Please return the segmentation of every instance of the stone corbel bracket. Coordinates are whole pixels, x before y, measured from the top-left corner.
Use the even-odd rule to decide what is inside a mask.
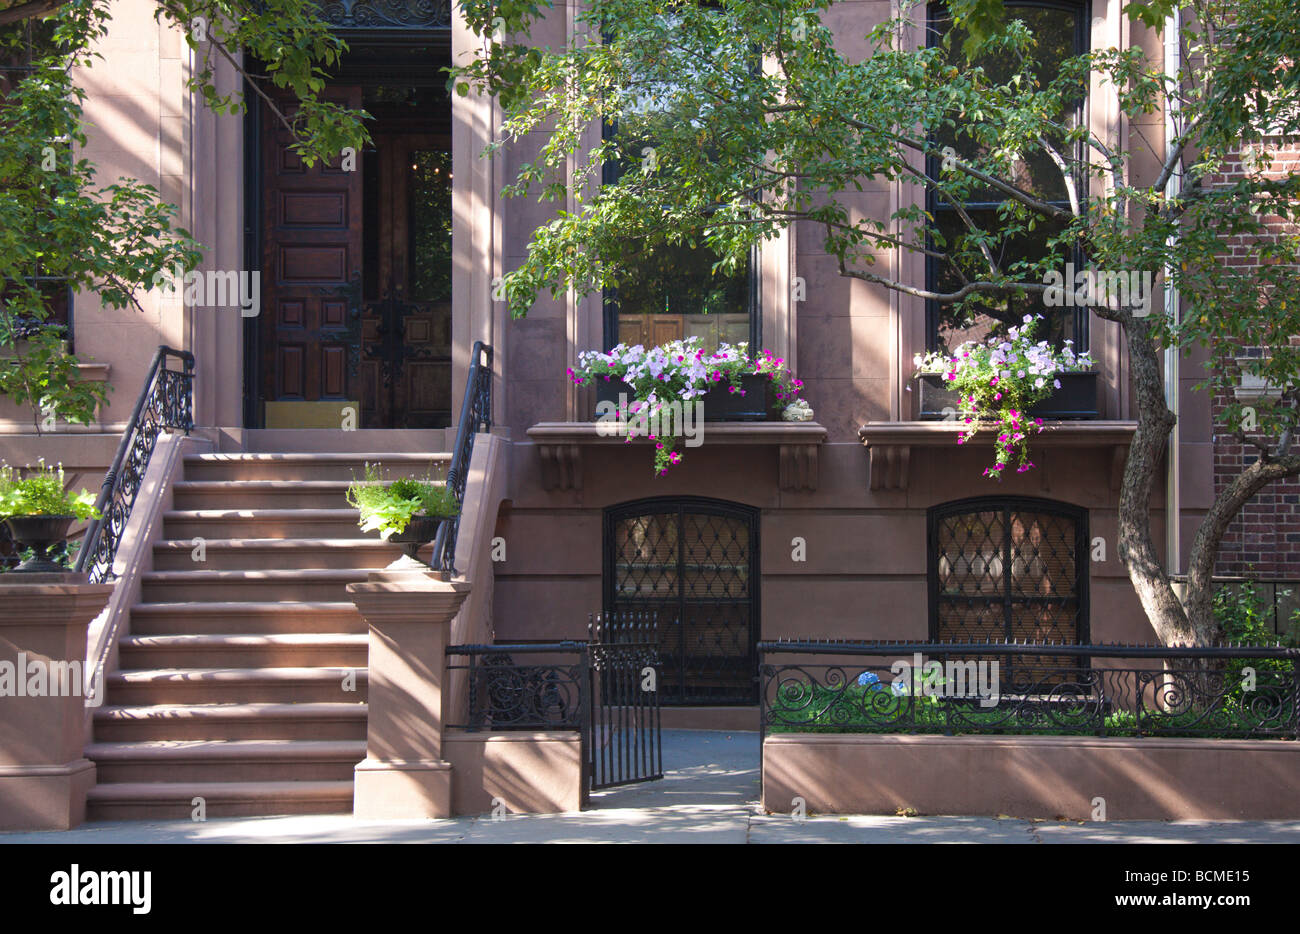
[[[703,438],[706,445],[736,445],[776,447],[778,451],[778,472],[780,489],[787,492],[811,492],[817,490],[819,477],[819,449],[828,434],[823,426],[814,422],[718,422],[705,424]],[[528,428],[527,435],[536,444],[541,465],[543,487],[549,491],[576,491],[583,489],[583,452],[594,445],[625,445],[625,435],[618,424],[598,424],[586,422],[543,422]],[[632,444],[638,448],[649,441],[638,439]]]
[[[910,479],[910,467],[918,448],[956,447],[956,438],[962,426],[955,421],[870,422],[859,429],[859,437],[869,453],[869,486],[872,491],[907,491]],[[1109,482],[1112,491],[1118,491],[1122,480],[1128,449],[1137,426],[1135,421],[1088,420],[1045,422],[1046,431],[1031,438],[1031,449],[1077,448],[1110,449]],[[992,448],[994,435],[991,431],[978,433],[967,445]]]

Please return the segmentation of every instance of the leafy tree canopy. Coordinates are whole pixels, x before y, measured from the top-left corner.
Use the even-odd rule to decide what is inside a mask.
[[[483,54],[454,74],[457,92],[495,94],[505,115],[496,149],[539,137],[543,142],[506,191],[556,202],[555,218],[535,231],[524,263],[505,278],[512,313],[525,315],[542,290],[587,292],[618,285],[636,263],[640,242],[706,243],[723,271],[738,269],[753,247],[798,220],[817,232],[842,274],[934,302],[957,324],[1046,294],[1051,273],[1079,255],[1094,269],[1146,273],[1158,284],[1148,304],[1122,297],[1092,310],[1124,329],[1140,418],[1121,493],[1120,553],[1159,632],[1167,638],[1205,639],[1213,624],[1205,588],[1225,525],[1250,495],[1272,480],[1300,473],[1300,457],[1291,450],[1300,381],[1300,288],[1296,218],[1300,174],[1271,165],[1265,141],[1300,133],[1300,26],[1292,0],[1193,0],[1183,11],[1180,64],[1167,68],[1137,44],[1047,59],[1055,46],[1001,0],[951,0],[953,28],[929,37],[915,4],[870,31],[866,55],[845,56],[824,20],[829,0],[592,0],[578,15],[579,33],[560,48],[535,48],[526,37],[551,4],[526,0],[465,0],[464,13],[484,39]],[[1149,505],[1162,450],[1175,419],[1164,400],[1159,351],[1199,345],[1213,350],[1203,387],[1232,399],[1243,369],[1277,389],[1251,403],[1250,428],[1235,401],[1222,414],[1226,429],[1254,445],[1259,454],[1207,519],[1191,559],[1191,621],[1170,588],[1150,534]],[[877,254],[900,249],[932,257],[948,269],[937,288],[901,278],[875,264]],[[1083,99],[1100,91],[1127,119],[1124,137],[1078,117]],[[864,213],[856,193],[883,182],[899,184],[903,193],[886,217]],[[1174,0],[1129,1],[1122,8],[1137,23],[1162,29]],[[1172,285],[1183,297],[1183,314],[1165,315],[1160,284]],[[1245,146],[1254,157],[1244,174],[1226,172]],[[601,168],[615,160],[636,166],[611,182]],[[1243,344],[1264,349],[1242,365],[1232,359]],[[944,206],[957,221],[942,226],[929,206]],[[1172,112],[1172,139],[1158,138],[1165,112]],[[1248,266],[1223,260],[1246,244]],[[964,207],[974,202],[993,206],[978,216]]]
[[[78,381],[76,360],[63,352],[62,333],[51,321],[51,283],[96,295],[108,307],[139,306],[139,294],[178,265],[189,270],[201,261],[201,245],[174,223],[175,207],[162,202],[156,189],[135,178],[99,179],[94,165],[80,154],[87,141],[82,109],[87,93],[77,82],[77,69],[104,67],[95,44],[106,35],[111,22],[108,0],[12,3],[0,4],[0,54],[8,78],[0,88],[0,228],[0,394],[33,407],[37,427],[48,418],[87,423],[106,394],[103,385]],[[216,63],[223,59],[244,74],[255,93],[270,100],[269,89],[286,90],[297,103],[292,112],[279,114],[295,135],[295,147],[307,162],[336,156],[345,146],[360,147],[366,139],[360,113],[323,99],[327,68],[337,63],[345,47],[307,0],[159,0],[155,17],[182,30],[199,63],[186,83],[216,113],[234,113],[245,107],[244,94],[221,94],[215,83]],[[244,66],[252,60],[263,63],[260,74]]]

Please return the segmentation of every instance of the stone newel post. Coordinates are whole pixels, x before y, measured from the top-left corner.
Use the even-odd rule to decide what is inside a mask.
[[[84,821],[87,793],[96,781],[95,765],[84,757],[87,697],[103,690],[102,681],[86,671],[87,625],[101,612],[113,590],[112,584],[89,584],[85,574],[65,573],[7,574],[0,578],[0,830],[70,829]],[[92,703],[102,702],[102,696],[89,698]]]
[[[347,589],[369,626],[369,657],[367,758],[355,767],[354,816],[367,819],[441,818],[451,816],[451,765],[442,759],[442,692],[446,679],[445,651],[451,621],[472,589],[467,582],[445,582],[432,570],[387,570],[372,572],[365,583],[350,584]]]

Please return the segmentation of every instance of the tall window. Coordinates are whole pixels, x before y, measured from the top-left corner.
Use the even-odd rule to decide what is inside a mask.
[[[1088,639],[1088,533],[1086,509],[1048,500],[986,497],[935,506],[929,512],[930,637],[937,641],[1017,641],[1083,643]]]
[[[0,28],[0,98],[8,93],[33,70],[32,61],[53,49],[53,20],[28,19]],[[72,291],[65,277],[56,275],[37,265],[22,277],[25,284],[40,293],[45,315],[42,321],[29,316],[9,323],[17,337],[27,336],[43,328],[58,327],[71,342]],[[16,283],[0,282],[0,301],[4,301],[4,294],[15,288]],[[70,146],[67,142],[55,140],[54,144],[65,150]],[[68,159],[68,151],[58,152],[59,160]]]
[[[950,349],[967,340],[980,339],[1007,326],[1019,324],[1025,314],[1042,314],[1047,325],[1037,335],[1058,344],[1072,339],[1077,350],[1088,349],[1088,308],[1045,307],[1037,294],[1020,298],[995,294],[968,301],[959,311],[953,304],[927,303],[928,346],[932,349]],[[1024,22],[1036,36],[1036,76],[1041,87],[1052,81],[1064,61],[1087,51],[1087,10],[1084,3],[1007,0],[1008,15]],[[939,292],[955,292],[965,279],[978,278],[982,257],[961,255],[951,246],[968,228],[956,206],[931,189],[927,194],[927,207],[934,219],[928,246],[946,257],[926,257],[927,290]],[[994,234],[993,255],[1003,269],[1021,260],[1035,260],[1047,254],[1049,238],[1061,232],[1060,223],[1042,223],[1030,234],[998,236],[998,209],[1004,197],[993,188],[977,189],[960,206],[979,229]],[[1025,154],[1017,166],[1016,182],[1042,199],[1068,211],[1070,206],[1064,178],[1047,153],[1039,149]],[[953,67],[970,69],[961,49],[962,43],[943,3],[930,5],[928,39],[931,47],[940,47],[946,35],[953,34],[948,48]],[[980,145],[962,130],[959,117],[954,127],[931,137],[937,151],[948,147],[963,157],[976,154]],[[1017,65],[1007,60],[986,55],[975,62],[995,84],[1009,80]],[[1085,101],[1079,100],[1071,111],[1057,116],[1062,125],[1071,126],[1083,119]],[[1083,253],[1076,251],[1065,260],[1073,260],[1077,268],[1083,268]],[[940,159],[931,157],[928,173],[937,178]],[[1066,149],[1066,158],[1076,154]]]
[[[703,228],[672,244],[664,237],[629,242],[625,252],[633,257],[617,288],[605,290],[605,350],[619,343],[651,345],[698,336],[706,349],[714,349],[720,343],[748,342],[756,349],[761,341],[757,296],[757,250],[753,251],[745,267],[730,272],[712,269],[720,257],[703,242]],[[671,101],[682,86],[653,76],[642,81],[638,98],[624,102],[636,113],[638,128],[634,132],[613,123],[604,127],[604,139],[615,144],[617,156],[603,164],[603,183],[616,184],[625,173],[640,172],[648,151],[653,151],[657,119],[674,120],[674,115],[660,111],[662,101]],[[693,68],[689,56],[682,62],[682,68]]]

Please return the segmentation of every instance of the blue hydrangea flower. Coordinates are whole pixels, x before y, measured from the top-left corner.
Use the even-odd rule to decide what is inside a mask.
[[[878,691],[882,690],[879,677],[875,673],[867,671],[860,674],[857,680],[858,686],[870,686],[873,690]]]

